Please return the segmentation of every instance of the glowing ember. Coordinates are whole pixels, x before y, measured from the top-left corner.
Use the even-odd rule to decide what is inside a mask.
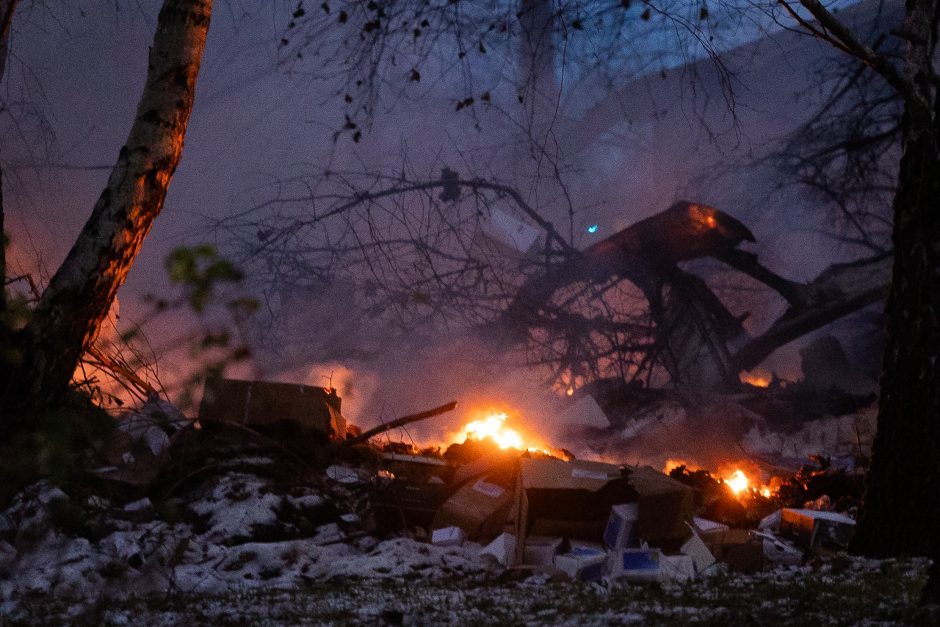
[[[521,435],[514,430],[505,426],[507,415],[503,413],[498,413],[479,420],[473,421],[464,426],[462,431],[458,436],[458,441],[465,440],[479,440],[490,439],[502,449],[513,448],[522,450],[524,447]]]
[[[761,371],[753,371],[751,372],[744,372],[739,375],[740,381],[742,382],[756,387],[765,388],[769,386],[772,380],[772,375]]]
[[[736,495],[738,495],[749,488],[749,480],[742,470],[737,469],[730,477],[724,479],[723,481],[732,491]]]

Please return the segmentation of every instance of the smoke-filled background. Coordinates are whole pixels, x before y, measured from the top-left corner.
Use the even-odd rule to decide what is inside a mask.
[[[825,199],[791,182],[766,156],[814,112],[827,89],[818,76],[834,63],[826,45],[781,29],[770,15],[675,6],[705,21],[706,42],[682,30],[681,20],[641,16],[642,7],[631,8],[631,46],[599,64],[585,40],[554,40],[530,54],[517,41],[501,51],[472,49],[468,66],[478,71],[440,74],[448,60],[431,57],[418,79],[382,93],[367,118],[348,119],[341,84],[326,77],[331,61],[306,47],[296,3],[217,1],[183,157],[161,214],[120,294],[119,330],[147,319],[144,332],[160,361],[159,373],[168,383],[184,375],[188,354],[173,344],[181,328],[193,323],[189,312],[152,317],[152,297],[173,292],[163,261],[176,246],[211,242],[232,255],[231,216],[303,203],[304,179],[326,171],[405,172],[433,179],[446,167],[467,178],[493,176],[512,181],[525,199],[581,248],[684,199],[713,205],[746,223],[757,239],[751,248],[768,267],[793,280],[809,280],[834,261],[858,257],[858,248],[836,241]],[[99,194],[133,118],[159,2],[26,3],[17,13],[5,83],[2,150],[11,271],[46,279],[64,257]],[[520,353],[501,354],[467,324],[441,322],[405,329],[390,317],[365,313],[356,276],[335,275],[295,290],[257,280],[249,258],[247,288],[262,304],[248,331],[253,358],[230,367],[229,374],[337,387],[347,418],[363,427],[452,400],[461,402],[457,414],[390,435],[421,443],[443,441],[475,412],[491,408],[507,411],[532,433],[549,441],[569,400],[541,367],[528,366]],[[756,334],[784,310],[786,303],[751,285],[731,298],[738,310],[751,312],[745,328]],[[853,360],[870,376],[877,367],[877,349],[856,340],[862,325],[857,318],[837,328]],[[794,380],[801,376],[796,343],[773,354],[761,368]],[[860,25],[878,17],[882,6],[868,3],[857,10]],[[578,451],[577,442],[546,442]],[[475,94],[474,103],[461,108],[461,100]]]

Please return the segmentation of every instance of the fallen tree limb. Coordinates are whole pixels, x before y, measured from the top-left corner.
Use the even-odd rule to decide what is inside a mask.
[[[814,300],[803,307],[791,307],[763,333],[747,342],[732,356],[732,362],[738,370],[749,370],[755,367],[778,348],[798,338],[865,307],[883,300],[887,294],[891,279],[892,259],[891,255],[880,255],[876,257],[849,263],[832,265],[811,282],[803,285],[803,289],[816,296]]]
[[[454,410],[458,403],[454,401],[444,405],[422,412],[402,417],[386,423],[381,424],[355,437],[342,441],[341,445],[346,446],[350,446],[364,442],[374,436],[385,432],[392,429],[423,420]]]

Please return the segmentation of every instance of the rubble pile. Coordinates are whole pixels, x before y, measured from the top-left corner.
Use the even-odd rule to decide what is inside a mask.
[[[678,469],[670,477],[651,467],[593,462],[498,447],[485,441],[460,443],[443,452],[390,445],[382,451],[367,443],[347,444],[348,426],[334,392],[273,383],[229,382],[211,388],[198,421],[185,418],[156,399],[120,421],[114,435],[96,451],[103,464],[89,470],[87,481],[71,485],[33,484],[16,496],[0,515],[0,613],[15,616],[19,601],[31,595],[107,597],[172,591],[216,593],[244,588],[290,588],[335,576],[386,578],[491,577],[505,570],[592,582],[686,582],[720,572],[758,572],[769,567],[796,567],[810,554],[843,550],[851,537],[854,519],[831,509],[847,501],[818,493],[820,489],[839,485],[833,465],[800,471],[789,485],[790,498],[813,497],[794,508],[776,498],[759,500],[760,507],[735,501],[748,515],[734,517],[714,504],[729,502],[728,491],[706,473]]]

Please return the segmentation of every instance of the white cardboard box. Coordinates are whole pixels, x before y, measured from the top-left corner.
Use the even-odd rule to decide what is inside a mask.
[[[611,552],[609,562],[611,578],[620,578],[633,582],[650,582],[661,581],[662,577],[661,553],[659,549],[643,548],[630,548]]]
[[[615,551],[639,546],[638,532],[639,508],[639,503],[613,505],[606,527],[603,538],[606,546]]]

